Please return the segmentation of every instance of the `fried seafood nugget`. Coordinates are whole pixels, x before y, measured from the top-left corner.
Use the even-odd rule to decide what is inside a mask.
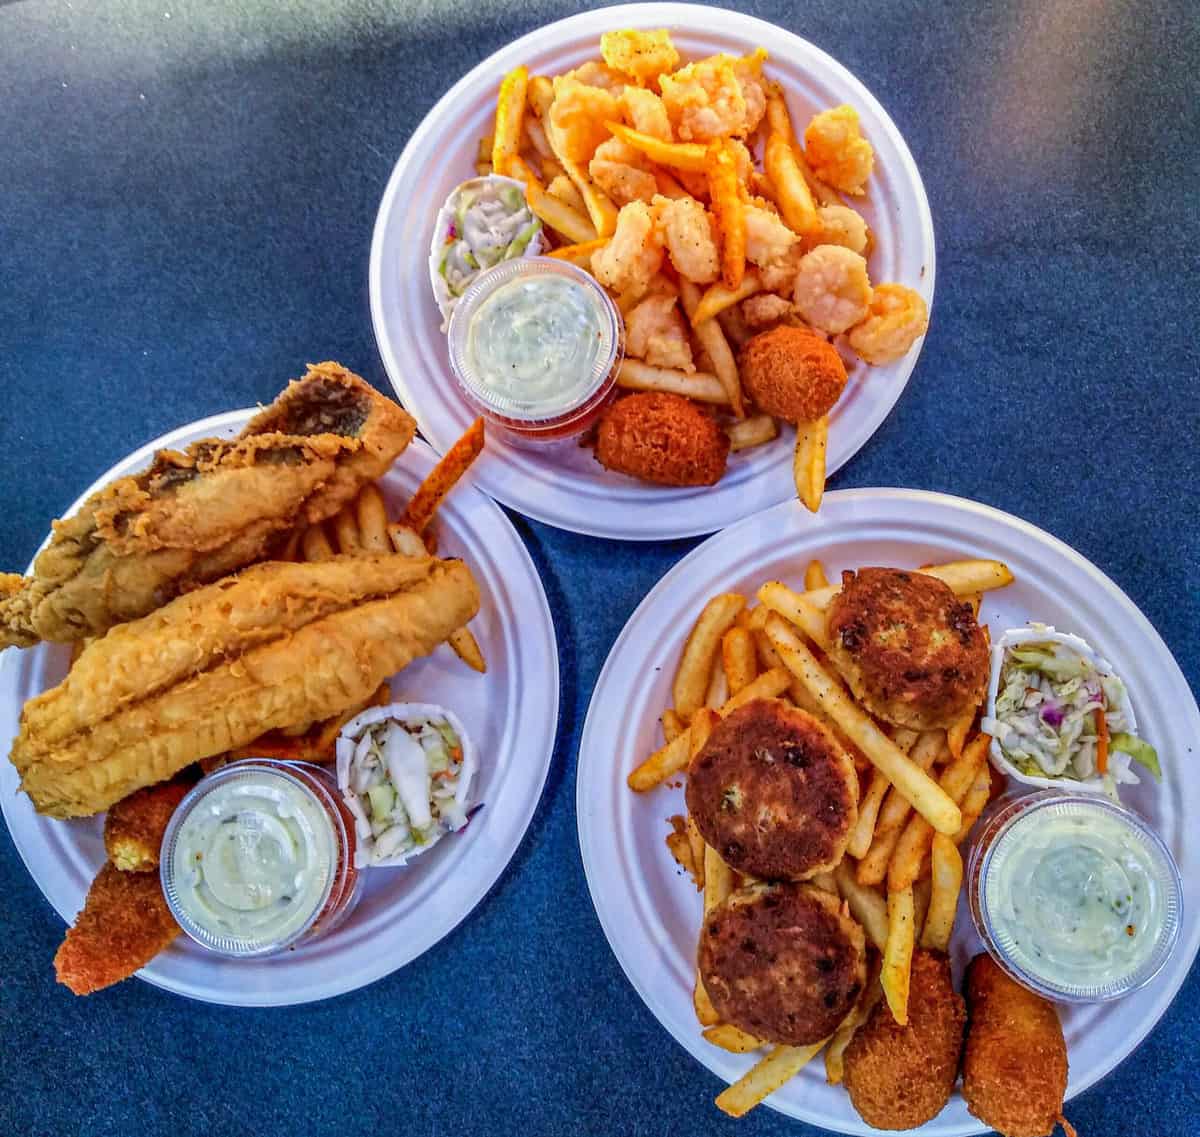
[[[643,31],[631,29],[609,31],[601,35],[601,52],[605,65],[632,78],[638,83],[644,85],[652,82],[664,73],[672,71],[679,65],[680,57],[667,29]]]
[[[619,138],[611,137],[597,147],[588,167],[591,178],[619,207],[636,200],[650,203],[657,193],[657,183],[654,175],[645,168],[640,153]]]
[[[766,330],[794,316],[794,305],[786,297],[770,292],[765,292],[747,298],[741,305],[741,312],[747,326],[756,331]]]
[[[163,836],[173,813],[191,787],[186,783],[175,781],[144,788],[137,791],[113,805],[105,816],[104,841],[108,857],[113,866],[124,872],[149,872],[158,868]]]
[[[746,259],[757,266],[770,272],[790,262],[790,254],[800,240],[799,236],[790,229],[777,214],[767,209],[747,203],[743,208],[746,231]]]
[[[840,397],[847,383],[847,375],[843,361],[834,347],[819,336],[805,329],[783,325],[754,336],[742,350],[740,364],[741,378],[748,394],[760,409],[793,423],[813,421],[829,413]]]
[[[806,128],[804,138],[806,156],[816,175],[836,189],[852,195],[862,195],[865,191],[865,184],[873,169],[874,153],[870,143],[862,136],[857,112],[850,105],[842,105],[816,114]]]
[[[876,1005],[869,1019],[855,1034],[845,1053],[844,1083],[857,1112],[873,1128],[891,1130],[917,1128],[937,1115],[947,1103],[957,1078],[966,1017],[963,998],[954,991],[947,957],[919,949],[912,956],[907,1026],[898,1026],[885,999]]]
[[[756,56],[743,59],[723,54],[692,63],[660,79],[662,96],[676,133],[681,140],[704,142],[732,135],[744,137],[754,130],[765,109],[765,92],[756,70],[761,68],[761,60],[755,65]]]
[[[620,118],[620,104],[616,95],[604,88],[590,85],[568,76],[557,76],[554,81],[554,98],[549,111],[549,120],[567,158],[577,162],[588,162],[599,145],[611,136],[604,121]]]
[[[635,130],[664,141],[671,141],[672,135],[670,120],[665,106],[660,96],[654,92],[643,88],[627,86],[622,93],[622,102],[625,112],[626,120]]]
[[[720,254],[717,242],[715,221],[702,204],[691,197],[669,199],[661,196],[654,199],[658,229],[673,266],[683,278],[698,284],[711,283],[717,279],[720,271]]]
[[[1006,1137],[1048,1137],[1060,1121],[1070,1133],[1061,1115],[1068,1077],[1068,1053],[1055,1006],[1015,982],[986,954],[979,954],[970,963],[965,980],[969,1022],[963,1065],[963,1096],[971,1114]]]
[[[55,955],[54,964],[58,981],[77,995],[87,995],[127,978],[148,963],[171,943],[180,931],[166,904],[158,874],[147,872],[124,872],[106,862],[89,889],[85,904]]]
[[[616,292],[640,297],[646,293],[654,276],[661,267],[664,254],[662,241],[651,208],[645,202],[635,201],[622,207],[618,215],[616,229],[608,244],[593,255],[592,269],[597,281]]]
[[[868,316],[872,293],[866,262],[861,255],[839,245],[819,245],[800,258],[793,286],[793,299],[802,316],[814,327],[831,334],[842,333]]]
[[[647,392],[626,396],[606,408],[599,425],[596,444],[596,458],[608,469],[659,484],[676,486],[713,485],[724,475],[730,445],[729,437],[710,416],[686,398],[672,393]]]
[[[850,330],[848,341],[852,349],[867,362],[876,365],[886,364],[904,356],[916,341],[928,329],[928,310],[924,299],[912,289],[899,284],[885,283],[874,288],[866,318]]]
[[[840,205],[828,205],[817,208],[818,227],[814,234],[807,235],[806,239],[812,247],[819,245],[838,245],[865,256],[868,244],[868,230],[864,218],[853,209]]]
[[[695,370],[688,334],[688,328],[674,295],[654,292],[638,303],[625,317],[627,354],[653,365],[678,369],[690,372]]]
[[[629,78],[605,63],[590,59],[579,67],[564,73],[563,77],[573,79],[583,84],[608,91],[619,98],[626,87]]]

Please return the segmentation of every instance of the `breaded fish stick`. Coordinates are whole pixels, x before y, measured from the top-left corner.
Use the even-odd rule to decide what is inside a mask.
[[[126,872],[150,872],[158,868],[163,837],[172,814],[191,787],[183,782],[169,782],[139,790],[114,804],[106,815],[104,829],[105,848],[112,866]]]
[[[171,943],[180,931],[164,900],[158,873],[125,873],[106,862],[92,884],[83,908],[56,954],[54,963],[58,981],[77,995],[86,995],[125,979],[144,966]]]
[[[330,717],[369,698],[383,680],[432,650],[476,614],[480,597],[469,569],[461,562],[432,560],[423,579],[402,591],[314,621],[289,636],[218,664],[120,712],[89,729],[49,748],[24,728],[17,738],[11,756],[22,776],[22,786],[40,812],[59,818],[96,813],[141,787],[163,781],[192,762],[245,745],[269,730]]]

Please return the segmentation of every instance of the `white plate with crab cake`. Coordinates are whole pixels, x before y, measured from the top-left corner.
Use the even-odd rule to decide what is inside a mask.
[[[899,398],[920,356],[922,320],[934,300],[935,250],[931,214],[917,166],[896,125],[863,82],[824,52],[787,30],[733,11],[679,4],[639,4],[592,11],[549,25],[502,48],[455,84],[413,133],[388,182],[376,221],[370,261],[370,298],[377,343],[395,390],[436,450],[444,451],[478,413],[456,381],[431,276],[443,275],[437,292],[464,291],[494,259],[539,248],[515,231],[505,249],[457,247],[467,238],[441,210],[456,187],[502,161],[508,173],[538,181],[525,195],[570,234],[542,225],[542,255],[616,228],[606,248],[565,254],[602,279],[625,313],[625,382],[689,397],[640,399],[611,430],[606,462],[645,477],[716,484],[660,484],[602,466],[592,445],[594,433],[550,444],[508,445],[496,431],[474,471],[475,484],[503,504],[560,528],[612,538],[643,540],[705,534],[797,494],[792,472],[795,429],[783,416],[816,413],[830,397],[826,473],[837,471],[867,442]],[[625,193],[695,194],[713,216],[708,172],[665,166],[714,142],[734,154],[747,197],[747,246],[742,278],[766,275],[777,292],[751,295],[715,317],[728,352],[706,347],[686,325],[685,301],[703,298],[737,274],[737,251],[708,220],[713,249],[698,267],[686,261],[656,212],[648,281],[621,263],[620,250],[639,240],[635,223],[645,206]],[[759,409],[745,399],[757,427],[736,429],[729,450],[731,364],[744,397],[750,394],[741,346],[754,330],[769,330],[771,319],[815,327],[834,347],[845,368],[812,400],[771,397],[779,359],[803,391],[814,383],[812,356],[836,374],[839,362],[822,346],[760,352]],[[811,168],[800,180],[821,219],[813,226],[799,190],[781,172],[785,158],[765,169],[764,103],[771,83],[778,83],[798,144],[784,147]],[[522,65],[527,70],[519,164],[479,143],[495,131],[498,87]],[[619,120],[647,131],[664,110],[669,124],[658,133],[686,150],[631,157],[635,174],[594,151],[614,142],[603,122]],[[636,51],[610,35],[627,29],[668,32],[665,60],[634,77]],[[731,118],[706,127],[705,90],[733,82]],[[860,141],[846,118],[825,116],[809,133],[815,115],[849,105],[874,156],[865,182]],[[582,86],[559,82],[563,104],[544,81],[585,66]],[[841,248],[808,261],[803,288],[796,292],[801,260],[820,243]],[[654,458],[656,431],[681,448]],[[725,52],[734,78],[719,63],[677,72]],[[576,168],[560,174],[563,146]],[[748,167],[738,144],[744,137],[752,154]],[[626,72],[600,63],[602,50]],[[788,225],[811,224],[802,238]],[[762,405],[781,417],[759,419]],[[891,281],[909,292],[876,288]],[[870,365],[850,345],[878,360]],[[653,67],[672,73],[664,84]]]

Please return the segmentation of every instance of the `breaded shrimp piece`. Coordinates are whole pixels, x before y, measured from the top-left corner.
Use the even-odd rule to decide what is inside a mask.
[[[672,141],[672,132],[669,117],[665,106],[660,96],[654,92],[643,88],[627,86],[622,94],[622,102],[625,112],[626,121],[637,131],[665,141]]]
[[[569,77],[559,76],[554,81],[555,98],[549,109],[549,122],[557,137],[567,158],[580,162],[589,162],[597,147],[611,135],[603,123],[607,120],[620,119],[620,104],[616,96],[602,88],[585,84]]]
[[[741,87],[746,106],[744,134],[751,134],[758,126],[765,112],[766,106],[766,90],[762,75],[762,63],[767,57],[767,51],[760,47],[753,54],[735,59],[733,66]]]
[[[794,315],[794,305],[786,297],[773,293],[761,293],[745,299],[741,305],[741,312],[746,324],[755,331],[767,330]]]
[[[625,317],[627,354],[653,365],[679,369],[691,372],[695,370],[688,334],[688,328],[674,296],[660,293],[649,295],[634,307]]]
[[[579,67],[565,73],[565,77],[572,78],[583,84],[607,90],[619,98],[628,83],[627,77],[606,64],[590,59]]]
[[[865,184],[873,169],[874,153],[870,143],[862,136],[857,112],[850,105],[843,105],[815,114],[805,131],[804,138],[806,156],[816,175],[834,188],[851,195],[862,195],[865,191]]]
[[[93,882],[82,910],[57,951],[54,962],[58,981],[77,995],[89,994],[127,978],[148,963],[171,943],[180,931],[166,904],[158,874],[123,872],[106,862]]]
[[[787,326],[779,326],[753,337],[742,350],[739,371],[747,393],[761,410],[794,423],[813,421],[829,413],[847,384],[847,373],[837,350],[822,338],[808,330]]]
[[[782,220],[778,215],[766,209],[747,203],[743,207],[746,229],[746,259],[761,268],[768,268],[785,263],[792,249],[800,239]]]
[[[105,819],[104,842],[109,859],[116,868],[128,872],[148,872],[158,868],[162,841],[169,819],[191,786],[178,782],[168,782],[138,790],[110,807]]]
[[[636,201],[623,206],[619,212],[615,231],[608,244],[593,255],[592,269],[597,281],[618,293],[628,293],[636,297],[644,295],[652,279],[661,267],[664,255],[662,242],[650,207],[644,202]]]
[[[695,283],[711,283],[717,279],[720,269],[720,259],[714,220],[701,203],[692,198],[670,199],[658,196],[653,202],[657,212],[659,231],[673,266],[684,278]]]
[[[884,283],[874,287],[866,319],[851,329],[848,339],[851,348],[868,363],[879,365],[891,362],[904,356],[915,342],[928,329],[928,310],[924,299],[912,289],[893,283]]]
[[[605,63],[610,67],[629,76],[642,85],[652,82],[665,72],[673,71],[679,64],[680,56],[673,44],[668,30],[662,29],[646,31],[626,29],[607,32],[601,35],[601,53]]]
[[[814,327],[831,334],[838,334],[858,323],[868,314],[872,293],[865,261],[862,256],[838,245],[819,245],[801,258],[793,287],[793,299],[803,318]]]
[[[970,963],[965,981],[969,1023],[963,1066],[962,1092],[970,1113],[1006,1137],[1048,1137],[1062,1118],[1063,1103],[1068,1077],[1068,1054],[1055,1006],[1013,981],[987,954],[979,954]]]
[[[711,417],[689,400],[679,395],[659,392],[648,392],[626,396],[606,407],[598,428],[595,453],[598,460],[608,469],[654,483],[673,486],[713,485],[723,477],[730,445],[729,437]]]
[[[733,134],[744,135],[748,133],[747,120],[748,115],[747,102],[734,65],[734,56],[718,55],[688,65],[669,75],[663,75],[660,80],[662,96],[672,123],[679,138],[685,141],[705,142]]]
[[[639,152],[618,138],[612,137],[598,146],[588,168],[589,174],[599,187],[620,206],[635,200],[650,202],[657,193],[657,183],[654,175],[645,169]]]
[[[759,273],[764,289],[769,291],[788,295],[792,294],[801,261],[806,251],[803,241],[796,241],[786,255],[759,268]]]
[[[854,209],[839,205],[821,206],[817,209],[818,229],[805,237],[809,247],[825,244],[842,246],[862,255],[866,254],[868,242],[868,230],[865,220]]]

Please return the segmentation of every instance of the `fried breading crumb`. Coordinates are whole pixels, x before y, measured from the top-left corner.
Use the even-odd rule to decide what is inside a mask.
[[[149,872],[158,868],[160,848],[167,825],[174,811],[190,787],[179,782],[168,782],[138,790],[110,808],[105,820],[104,833],[105,848],[111,862],[118,869],[129,872]]]

